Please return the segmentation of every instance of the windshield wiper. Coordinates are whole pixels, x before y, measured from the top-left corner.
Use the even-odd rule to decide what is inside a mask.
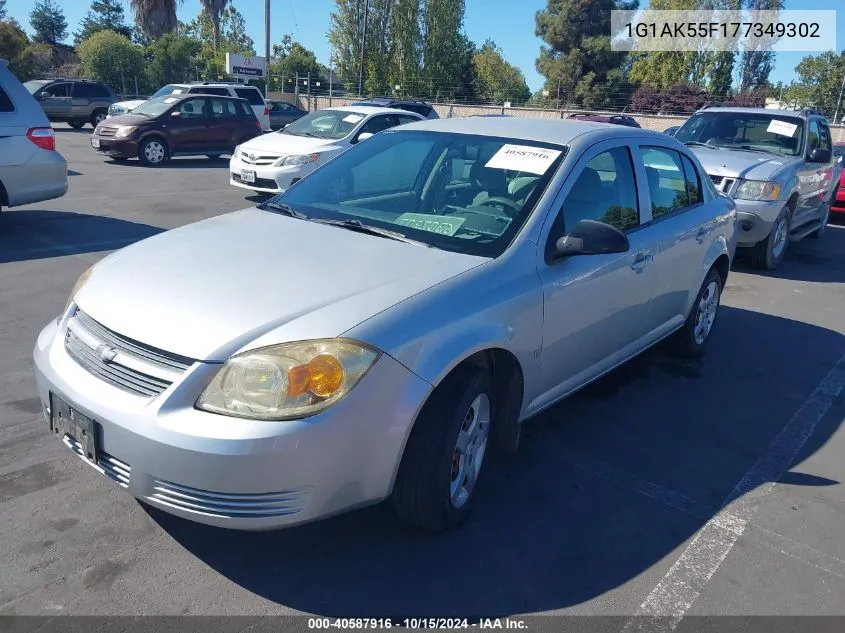
[[[352,219],[342,220],[316,219],[311,219],[310,221],[331,226],[335,226],[356,232],[367,234],[421,246],[432,247],[430,244],[411,239],[402,233],[364,224],[357,220]]]
[[[270,209],[287,216],[303,220],[307,220],[308,216],[298,211],[289,205],[284,203],[267,202],[260,206],[261,210]]]
[[[738,149],[746,151],[752,151],[761,152],[779,156],[783,154],[770,150],[755,147],[748,145],[736,145],[734,146],[729,146],[728,149]]]

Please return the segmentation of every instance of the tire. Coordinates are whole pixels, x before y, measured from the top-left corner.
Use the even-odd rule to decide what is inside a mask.
[[[98,124],[105,120],[107,116],[107,110],[103,109],[97,109],[92,112],[89,121],[92,127],[96,128]]]
[[[762,241],[754,245],[750,250],[750,260],[755,267],[765,270],[773,270],[777,268],[783,259],[789,243],[789,235],[791,224],[791,209],[785,205],[776,219],[768,236]],[[786,233],[779,235],[781,230]]]
[[[818,240],[822,238],[826,231],[827,225],[830,220],[830,207],[829,203],[826,207],[825,213],[822,218],[822,222],[819,228],[808,235],[809,238]]]
[[[79,129],[83,128],[86,123],[85,121],[69,121],[68,124],[71,128],[75,129]]]
[[[686,358],[697,358],[702,356],[717,318],[722,290],[722,281],[718,272],[711,268],[706,276],[698,293],[686,321],[680,330],[673,336],[672,349],[675,355]]]
[[[141,141],[138,152],[138,157],[141,164],[147,167],[155,167],[163,165],[169,158],[169,149],[166,142],[162,137],[154,136]]]
[[[401,461],[391,499],[394,510],[399,517],[410,524],[428,531],[439,532],[454,529],[462,525],[468,518],[485,455],[490,450],[490,429],[494,408],[492,382],[489,373],[476,367],[467,365],[456,368],[432,393],[416,421],[412,430]],[[462,437],[463,455],[457,441]]]

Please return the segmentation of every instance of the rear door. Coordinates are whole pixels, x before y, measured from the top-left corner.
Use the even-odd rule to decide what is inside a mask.
[[[171,150],[175,152],[191,152],[206,149],[208,145],[207,141],[208,129],[211,122],[209,114],[210,108],[206,97],[198,96],[193,98],[183,99],[174,110],[180,114],[176,117],[168,116],[169,120],[164,120],[165,129],[169,131]]]
[[[72,111],[71,92],[71,82],[57,82],[46,87],[41,93],[45,95],[41,102],[42,107],[50,120],[66,121],[70,119]]]
[[[238,143],[240,139],[240,125],[236,102],[230,99],[210,97],[210,117],[204,142],[208,144],[206,149],[223,151],[232,150]]]

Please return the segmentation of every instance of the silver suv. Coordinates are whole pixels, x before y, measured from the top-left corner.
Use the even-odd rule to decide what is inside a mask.
[[[119,99],[111,87],[99,81],[80,79],[42,79],[29,81],[23,84],[40,104],[49,120],[53,122],[66,122],[72,127],[78,129],[89,123],[94,127],[106,118],[109,106]]]
[[[674,137],[692,149],[718,189],[735,199],[739,224],[738,246],[746,248],[755,266],[768,270],[775,269],[783,259],[788,243],[808,237],[820,238],[827,224],[834,185],[836,158],[832,153],[831,135],[825,114],[814,110],[791,111],[758,108],[706,107],[694,114],[674,133]]]
[[[61,197],[66,193],[68,186],[66,161],[55,149],[55,134],[45,114],[34,99],[8,68],[7,61],[0,59],[0,209],[5,206],[17,206]]]

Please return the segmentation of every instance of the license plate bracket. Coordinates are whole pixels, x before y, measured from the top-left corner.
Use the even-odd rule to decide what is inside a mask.
[[[61,398],[51,392],[50,397],[51,404],[50,411],[50,429],[62,439],[67,435],[80,446],[84,458],[96,465],[98,457],[98,451],[96,431],[94,420],[74,409]]]
[[[256,179],[256,172],[249,170],[241,170],[240,174],[242,182],[249,183],[254,183]]]
[[[99,149],[100,147],[100,140],[97,138],[91,138],[91,146],[94,148]]]

